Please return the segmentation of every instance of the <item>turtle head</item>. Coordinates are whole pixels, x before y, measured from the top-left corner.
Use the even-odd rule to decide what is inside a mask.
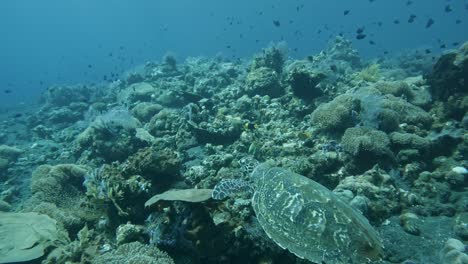
[[[251,175],[255,168],[259,165],[259,161],[258,161],[252,157],[244,157],[239,160],[239,163],[241,167],[241,171],[246,175]]]

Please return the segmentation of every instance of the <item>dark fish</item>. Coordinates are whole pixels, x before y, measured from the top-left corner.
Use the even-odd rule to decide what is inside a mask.
[[[386,55],[390,52],[387,51],[382,52]]]
[[[364,27],[361,27],[357,29],[356,32],[358,34],[362,34],[364,31]]]
[[[18,118],[23,116],[23,114],[21,113],[17,113],[13,115],[13,118]]]
[[[8,89],[6,89],[5,88],[4,93],[8,94],[12,93],[12,90]]]
[[[460,43],[458,42],[454,42],[453,41],[452,46],[459,46]]]
[[[445,49],[446,47],[446,45],[445,44],[441,44],[440,47],[441,49]]]
[[[397,19],[396,19],[392,22],[395,24],[399,24],[401,22]]]
[[[349,14],[350,12],[350,10],[345,10],[343,13],[345,16]]]
[[[413,1],[407,1],[406,4],[406,6],[412,5],[413,3]]]
[[[425,49],[425,53],[428,54],[432,53],[431,52],[431,50],[429,49]]]
[[[433,25],[435,21],[431,18],[429,18],[427,22],[425,27],[428,28],[429,28]]]
[[[279,26],[281,25],[279,20],[273,20],[273,24],[277,27],[281,27]]]
[[[333,72],[337,72],[338,69],[336,65],[331,65],[330,68]]]
[[[448,4],[447,6],[446,4],[444,11],[448,13],[452,11],[453,11],[453,10],[450,4]]]
[[[88,68],[92,68],[93,66],[90,64],[87,65]]]
[[[411,14],[408,20],[408,23],[413,23],[416,17],[416,15],[412,14]]]
[[[366,35],[362,33],[359,33],[356,35],[356,39],[361,40],[365,38],[366,36]]]
[[[460,24],[462,21],[459,19],[458,18],[455,22],[456,24]]]
[[[371,45],[375,45],[376,43],[372,40],[370,40],[369,43]]]
[[[383,23],[379,21],[378,23],[377,21],[377,24],[380,28],[383,24]]]

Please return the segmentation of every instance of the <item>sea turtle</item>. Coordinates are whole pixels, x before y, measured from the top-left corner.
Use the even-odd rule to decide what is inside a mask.
[[[383,248],[376,232],[362,214],[343,201],[332,192],[320,184],[310,179],[286,169],[271,166],[266,163],[261,163],[251,158],[244,158],[239,161],[245,172],[250,172],[251,182],[234,179],[227,179],[218,183],[213,190],[212,199],[220,200],[240,191],[253,192],[252,205],[258,220],[268,237],[284,249],[287,249],[299,257],[314,262],[332,264],[368,263],[373,260],[379,260],[382,254]]]

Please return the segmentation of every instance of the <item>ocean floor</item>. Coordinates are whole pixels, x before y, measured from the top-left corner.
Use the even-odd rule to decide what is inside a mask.
[[[55,86],[46,90],[39,105],[0,110],[0,263],[244,263],[358,263],[467,264],[468,218],[468,133],[468,42],[459,48],[436,57],[423,51],[410,52],[397,56],[364,60],[346,39],[336,38],[325,50],[302,59],[290,59],[282,45],[272,45],[250,59],[231,61],[224,58],[189,58],[179,63],[172,55],[130,71],[111,83]],[[261,181],[254,181],[256,165],[247,172],[241,161],[245,158],[253,158],[273,168],[280,167],[286,169],[280,177],[268,172]],[[292,183],[296,176],[308,185],[309,181],[299,174],[327,188],[316,192]],[[371,245],[361,234],[377,235],[379,243]],[[322,200],[321,195],[339,200],[334,205]],[[222,197],[211,193],[221,187],[225,188]],[[310,247],[321,247],[322,256],[317,256]],[[233,185],[216,185],[228,178]],[[317,207],[308,211],[304,209],[311,204]],[[340,223],[339,214],[349,220]]]

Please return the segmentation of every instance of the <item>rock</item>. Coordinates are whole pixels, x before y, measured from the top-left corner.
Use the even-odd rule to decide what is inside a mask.
[[[9,161],[7,159],[1,158],[0,159],[0,175],[1,173],[6,171],[9,165]]]
[[[137,119],[142,122],[148,122],[152,117],[163,109],[163,106],[162,106],[158,104],[154,104],[146,102],[144,102],[136,105],[132,110],[132,112]]]
[[[461,48],[453,52],[442,55],[438,60],[434,66],[431,73],[425,76],[430,86],[430,90],[432,97],[436,100],[444,101],[451,96],[460,97],[468,92],[468,82],[466,79],[468,75],[468,41]]]
[[[11,206],[8,202],[1,200],[0,201],[0,212],[9,212],[11,210]]]
[[[442,254],[442,258],[443,264],[464,264],[468,263],[468,256],[465,252],[466,247],[464,243],[456,239],[451,238],[446,241],[446,242],[441,252]]]
[[[298,97],[307,100],[311,100],[323,95],[325,93],[317,86],[321,81],[327,77],[324,74],[316,72],[311,71],[304,67],[295,67],[288,73],[287,82],[291,86],[293,93]]]
[[[262,67],[255,69],[251,70],[247,76],[246,81],[246,91],[250,96],[259,95],[263,96],[264,95],[268,95],[272,97],[278,97],[284,94],[284,90],[280,85],[278,73],[271,69],[266,67]]]
[[[5,145],[0,145],[0,158],[6,159],[7,161],[12,162],[16,161],[16,160],[20,154],[21,155],[23,152],[22,150],[14,147],[12,147]]]

